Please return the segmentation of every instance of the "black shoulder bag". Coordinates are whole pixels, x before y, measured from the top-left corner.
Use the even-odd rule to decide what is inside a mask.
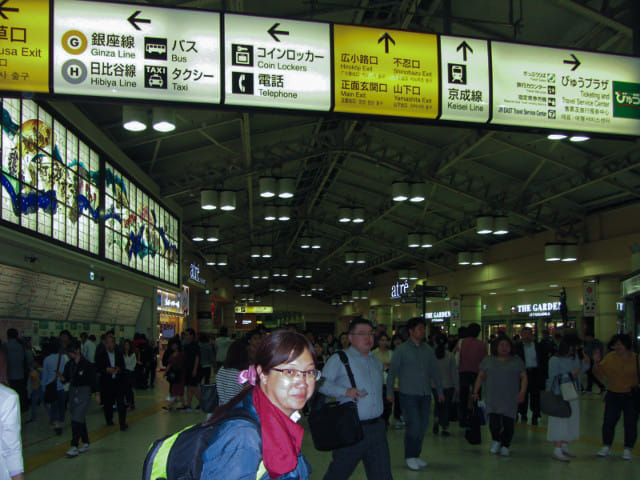
[[[638,381],[638,385],[637,385],[631,389],[631,393],[633,402],[636,412],[640,412],[640,369],[638,365],[639,360],[638,359],[638,355],[634,353],[635,359],[636,369],[636,373]]]
[[[322,404],[311,410],[308,419],[309,426],[315,449],[323,451],[331,450],[355,444],[363,439],[363,432],[359,417],[356,402],[350,401],[341,404],[337,401]],[[348,374],[352,387],[356,388],[355,380],[346,355],[342,350],[338,354]]]

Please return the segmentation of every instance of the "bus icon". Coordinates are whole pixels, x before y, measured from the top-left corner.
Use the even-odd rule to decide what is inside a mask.
[[[167,60],[167,38],[149,37],[144,37],[144,52],[145,59],[156,60]]]

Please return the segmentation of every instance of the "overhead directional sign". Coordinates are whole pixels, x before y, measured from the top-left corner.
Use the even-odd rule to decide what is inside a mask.
[[[438,93],[439,85],[437,36],[401,31],[339,25],[334,25],[334,72],[335,112],[346,112],[436,119],[438,113]]]
[[[331,71],[330,24],[228,14],[224,14],[225,70],[225,104],[328,111],[331,105]]]
[[[440,36],[441,85],[442,111],[440,119],[457,121],[480,122],[484,123],[488,121],[490,112],[489,64],[488,41],[461,37]]]
[[[640,59],[613,55],[553,48],[495,42],[491,42],[493,93],[493,116],[491,123],[523,126],[635,135],[640,135]]]
[[[56,0],[54,6],[53,69],[55,93],[184,102],[220,103],[220,13],[159,8],[134,5],[94,2],[89,3],[73,0]]]
[[[49,0],[0,0],[0,90],[6,90],[36,92],[49,92]]]

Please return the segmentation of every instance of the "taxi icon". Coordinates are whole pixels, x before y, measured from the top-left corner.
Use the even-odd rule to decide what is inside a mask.
[[[151,87],[155,87],[162,88],[164,85],[164,81],[162,77],[158,74],[153,74],[149,76],[148,81],[148,86]]]

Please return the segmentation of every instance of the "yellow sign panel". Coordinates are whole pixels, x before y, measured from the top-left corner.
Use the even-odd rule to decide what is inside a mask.
[[[235,306],[235,313],[258,314],[273,314],[273,306]]]
[[[30,92],[49,92],[49,0],[7,0],[1,2],[0,19],[0,90],[8,90]]]
[[[437,35],[391,30],[339,25],[334,25],[335,98],[335,112],[343,112],[426,118],[435,120],[439,109],[438,100],[439,84]]]

